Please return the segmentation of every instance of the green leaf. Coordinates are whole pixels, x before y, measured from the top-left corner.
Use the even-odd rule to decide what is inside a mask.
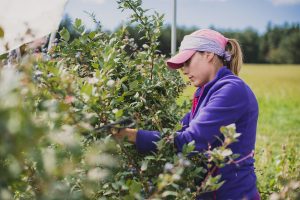
[[[232,155],[232,153],[231,149],[226,149],[221,152],[222,156],[226,157]]]
[[[124,91],[128,91],[128,89],[126,85],[124,84],[121,85]],[[124,96],[127,96],[125,94],[124,92]]]
[[[165,141],[164,140],[160,140],[155,143],[157,147],[158,152],[159,151],[162,150],[165,146]]]
[[[122,117],[123,115],[123,110],[121,109],[119,110],[115,113],[115,117],[118,118]]]
[[[162,197],[173,196],[177,196],[177,192],[171,191],[166,191],[162,193]]]
[[[139,85],[139,81],[136,80],[134,81],[129,84],[129,88],[132,90],[138,87]]]
[[[116,102],[119,103],[123,102],[124,101],[124,97],[123,96],[119,96],[121,97],[116,98]]]
[[[80,27],[82,23],[81,19],[77,18],[75,20],[75,27],[78,28]]]
[[[110,190],[107,191],[102,195],[106,196],[110,195],[114,193],[114,191],[110,189]]]
[[[99,68],[99,64],[97,63],[91,63],[91,64],[94,69],[98,69]]]
[[[183,154],[187,155],[188,154],[192,152],[195,148],[195,141],[194,140],[189,143],[184,145],[183,148]]]
[[[91,86],[93,85],[87,84],[85,85],[83,85],[82,89],[81,87],[81,92],[89,96],[91,96],[93,87]]]
[[[174,128],[174,130],[180,130],[182,128],[182,124],[181,123],[177,123]]]
[[[141,191],[142,187],[141,183],[138,182],[134,180],[132,180],[130,185],[129,188],[129,192],[131,196],[135,196],[134,195],[139,193]]]
[[[70,35],[67,29],[64,27],[59,33],[63,40],[67,41],[65,42],[69,41],[70,37]]]
[[[128,81],[128,76],[125,76],[120,79],[120,83],[122,83],[126,81],[127,79]]]
[[[149,155],[151,156],[146,156],[145,159],[151,160],[155,160],[156,159],[155,156]]]
[[[94,38],[96,34],[97,33],[93,31],[91,32],[90,32],[88,36],[89,36],[90,39],[94,39]]]
[[[3,38],[4,36],[4,31],[2,27],[0,25],[0,38]]]
[[[119,188],[118,184],[114,183],[112,183],[112,185],[113,189],[117,190]]]
[[[148,162],[150,161],[146,160],[142,162],[141,171],[146,171],[148,167]]]

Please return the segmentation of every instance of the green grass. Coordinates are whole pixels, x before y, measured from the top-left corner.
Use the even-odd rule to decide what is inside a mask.
[[[259,114],[257,138],[257,147],[261,147],[269,143],[274,147],[273,151],[277,151],[280,146],[286,144],[291,143],[300,144],[300,66],[294,65],[245,65],[241,72],[240,76],[253,90],[258,100],[260,112]]]
[[[300,65],[271,65],[249,64],[243,66],[240,76],[250,87],[256,95],[259,105],[259,114],[256,145],[256,155],[255,155],[258,180],[258,186],[262,195],[262,199],[267,199],[270,193],[280,190],[283,184],[280,180],[283,178],[287,180],[296,179],[299,181],[299,175],[300,159],[298,153],[300,149]],[[195,88],[191,86],[187,87],[178,101],[179,103],[186,99],[192,98]]]
[[[286,185],[288,181],[295,179],[299,182],[300,166],[300,159],[298,153],[300,149],[300,65],[256,65],[245,65],[241,72],[240,76],[253,90],[257,98],[259,105],[259,114],[257,134],[255,163],[258,180],[258,186],[263,199],[268,199],[271,192],[282,190],[283,185]]]

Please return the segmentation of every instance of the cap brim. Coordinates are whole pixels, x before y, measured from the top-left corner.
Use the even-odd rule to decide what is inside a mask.
[[[166,62],[169,68],[173,69],[177,69],[181,68],[186,61],[193,56],[196,51],[194,50],[184,50],[180,52],[171,58]]]

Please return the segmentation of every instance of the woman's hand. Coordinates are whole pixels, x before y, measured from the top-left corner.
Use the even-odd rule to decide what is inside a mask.
[[[119,131],[112,134],[114,138],[116,138],[118,140],[125,140],[123,139],[127,138],[129,142],[133,143],[137,142],[136,141],[137,130],[136,129],[126,128],[122,128],[124,129],[120,129]]]

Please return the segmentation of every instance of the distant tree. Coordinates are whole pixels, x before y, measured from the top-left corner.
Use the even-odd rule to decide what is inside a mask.
[[[300,62],[299,50],[300,44],[300,24],[291,24],[285,23],[282,25],[276,25],[272,26],[269,22],[267,29],[267,31],[262,37],[260,45],[260,54],[265,62],[270,63],[282,63],[299,64]]]
[[[271,63],[276,63],[299,64],[300,62],[300,53],[299,49],[300,45],[300,33],[295,32],[288,35],[290,36],[286,37],[285,37],[281,40],[279,45],[278,48],[275,48],[271,50],[269,54],[269,58]]]
[[[248,28],[243,31],[238,31],[226,30],[221,31],[226,37],[230,38],[234,38],[238,40],[241,46],[244,56],[244,62],[249,63],[257,63],[260,61],[259,58],[259,46],[260,38],[258,34],[255,30],[251,28]]]
[[[160,48],[161,52],[169,57],[170,55],[171,57],[171,27],[172,26],[168,25],[164,27],[163,27],[161,36],[160,36],[159,40],[160,44]],[[193,32],[198,29],[195,27],[188,28],[184,27],[177,27],[176,34],[176,45],[177,49],[176,49],[177,51],[179,47],[182,40],[184,36]]]
[[[160,46],[160,50],[162,53],[168,55],[166,56],[170,56],[171,50],[171,26],[169,25],[164,27],[159,38]]]

